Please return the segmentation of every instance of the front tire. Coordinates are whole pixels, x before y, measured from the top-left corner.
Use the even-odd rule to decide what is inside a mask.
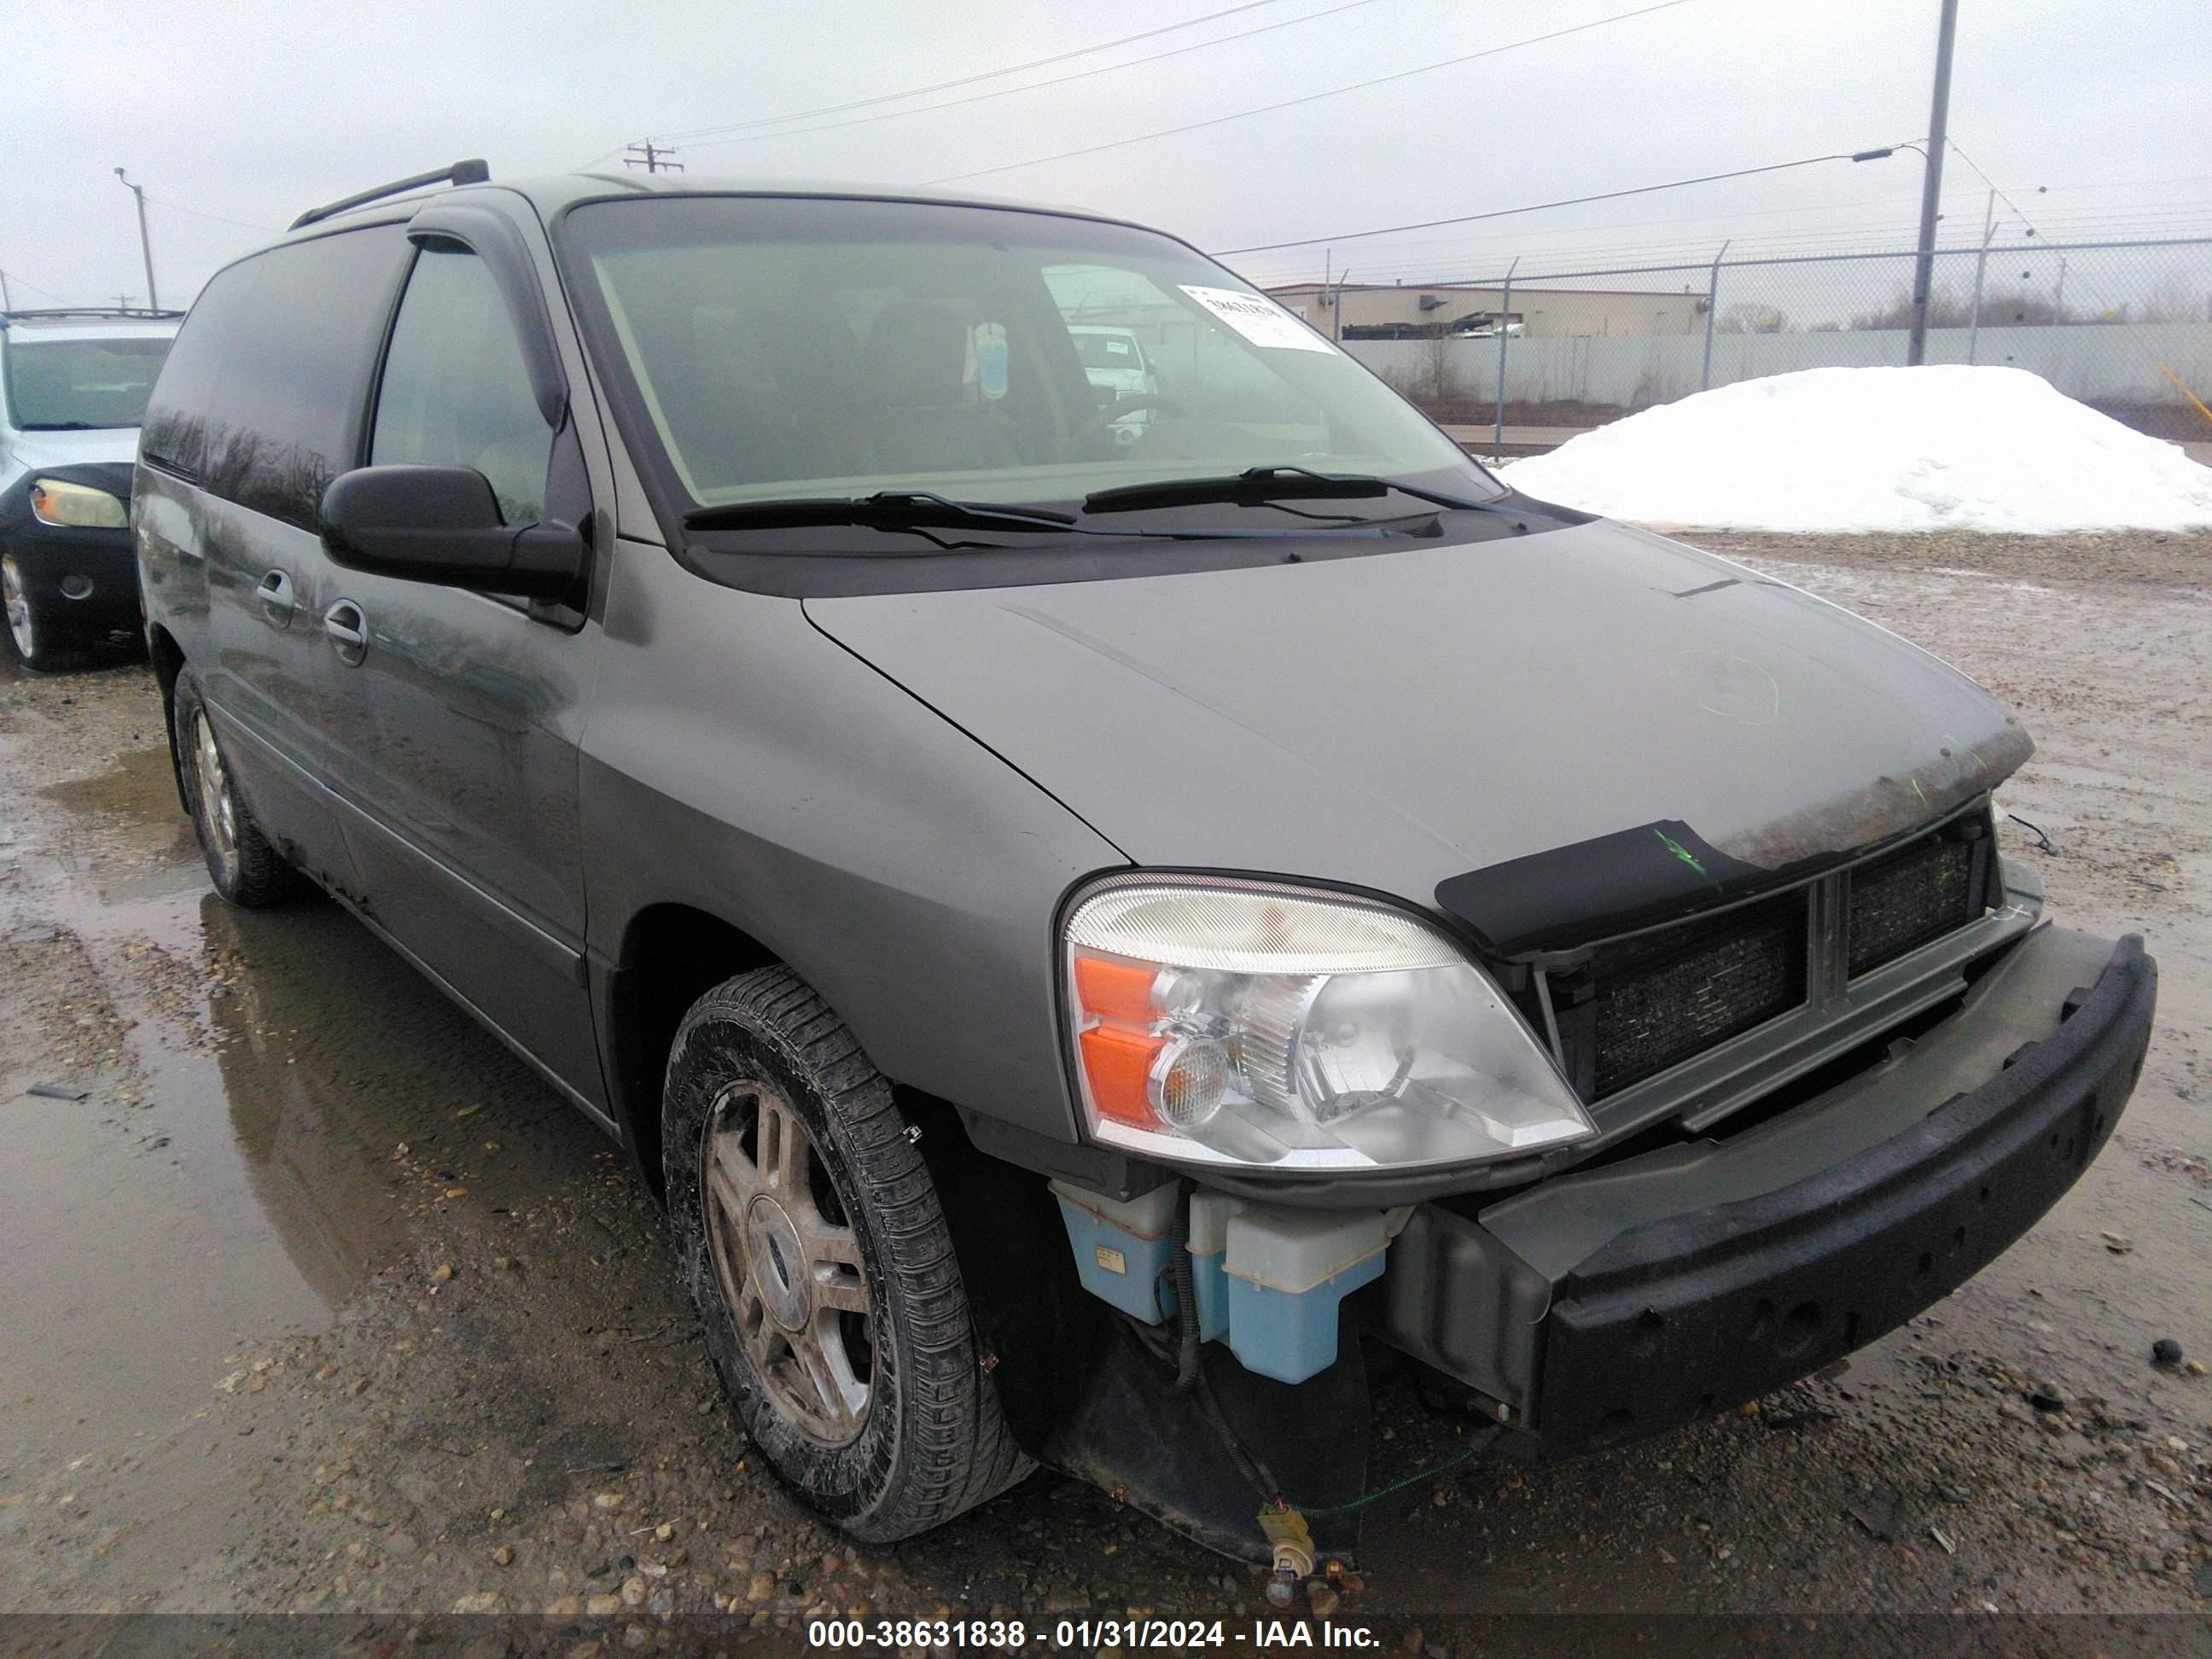
[[[214,887],[224,900],[245,908],[269,908],[298,895],[304,883],[262,830],[242,798],[194,674],[186,667],[179,671],[173,693],[173,722],[179,779]]]
[[[882,1078],[829,1006],[789,970],[775,966],[735,977],[701,998],[679,1027],[666,1069],[662,1146],[669,1208],[684,1275],[724,1386],[756,1445],[804,1500],[844,1531],[867,1541],[890,1541],[937,1527],[1013,1485],[1033,1467],[1015,1444],[981,1363],[951,1239],[933,1185]]]
[[[0,556],[0,601],[4,601],[7,646],[16,659],[28,669],[41,672],[64,672],[83,665],[88,655],[78,643],[62,639],[40,603],[33,596],[15,555]]]

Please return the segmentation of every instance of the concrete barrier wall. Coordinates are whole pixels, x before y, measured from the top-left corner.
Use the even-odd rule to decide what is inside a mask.
[[[2187,400],[2158,366],[2163,362],[2201,398],[2212,404],[2212,321],[1982,328],[1976,343],[1976,362],[2022,368],[2041,375],[2068,395],[2086,402],[2182,405]],[[1705,343],[1702,335],[1515,338],[1510,342],[1505,379],[1508,401],[1534,403],[1570,401],[1636,407],[1671,401],[1698,391]],[[1907,335],[1901,330],[1715,336],[1711,380],[1715,386],[1816,367],[1899,365],[1905,361]],[[1428,388],[1441,347],[1449,392],[1480,401],[1496,399],[1498,342],[1489,340],[1346,342],[1345,349],[1397,383]],[[1966,362],[1968,330],[1931,330],[1926,359],[1933,364]]]

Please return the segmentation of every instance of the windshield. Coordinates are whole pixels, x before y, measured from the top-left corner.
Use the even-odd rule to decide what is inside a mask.
[[[142,422],[152,389],[173,341],[168,337],[131,337],[24,340],[12,330],[5,337],[4,377],[9,415],[18,430],[137,427]]]
[[[1276,465],[1413,479],[1474,498],[1499,492],[1455,445],[1364,368],[1273,301],[1180,244],[1152,233],[1049,214],[921,204],[808,198],[677,197],[583,204],[562,222],[562,257],[631,420],[659,453],[647,458],[688,507],[914,489],[992,503],[1073,503],[1102,489]]]

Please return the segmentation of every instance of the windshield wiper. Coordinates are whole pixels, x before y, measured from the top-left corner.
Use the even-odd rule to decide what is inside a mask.
[[[1109,527],[1079,524],[1074,516],[1044,507],[965,502],[925,491],[887,491],[860,497],[801,497],[725,503],[693,508],[684,515],[684,525],[691,531],[780,529],[848,525],[915,535],[941,551],[991,550],[1000,544],[945,539],[934,532],[1005,531],[1134,541],[1250,541],[1332,536],[1380,535],[1402,520],[1357,518],[1304,528],[1226,528],[1212,526]],[[1380,488],[1358,494],[1382,494]]]
[[[1294,500],[1377,498],[1394,491],[1450,510],[1486,510],[1491,503],[1468,501],[1373,475],[1323,473],[1301,465],[1257,465],[1237,474],[1178,479],[1104,489],[1088,495],[1083,504],[1085,514],[1109,513],[1188,505],[1221,504],[1259,506]]]
[[[966,502],[925,491],[884,491],[861,497],[805,497],[732,502],[695,508],[684,515],[685,528],[696,530],[781,528],[848,525],[895,531],[946,529],[1052,532],[1066,532],[1076,527],[1074,517],[1047,509]]]

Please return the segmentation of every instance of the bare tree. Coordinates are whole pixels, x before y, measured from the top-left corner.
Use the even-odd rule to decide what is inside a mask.
[[[1913,306],[1910,291],[1900,285],[1887,305],[1868,312],[1853,313],[1849,326],[1856,330],[1893,330],[1911,328],[1913,319]],[[1927,322],[1930,328],[1964,327],[1969,323],[1971,303],[1948,288],[1931,289],[1928,302]]]
[[[1765,334],[1787,331],[1790,327],[1789,317],[1781,308],[1762,301],[1740,301],[1725,307],[1716,319],[1716,331],[1725,334]]]
[[[2212,294],[2197,289],[2174,275],[2157,280],[2142,300],[2131,308],[2133,320],[2158,323],[2212,320]]]
[[[1433,406],[1441,409],[1449,407],[1454,401],[1449,343],[1439,331],[1427,341],[1423,356],[1430,401]]]

